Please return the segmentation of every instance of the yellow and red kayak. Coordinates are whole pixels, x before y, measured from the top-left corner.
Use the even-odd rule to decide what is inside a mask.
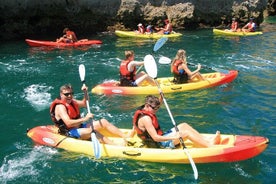
[[[168,93],[181,92],[191,90],[195,90],[213,87],[232,82],[238,75],[238,71],[234,70],[231,70],[227,73],[219,73],[221,72],[206,73],[201,75],[207,80],[202,81],[198,81],[181,84],[175,84],[173,81],[173,77],[169,77],[159,78],[157,80],[163,92],[164,93]],[[113,80],[111,81],[107,81],[92,88],[92,93],[100,95],[104,94],[107,95],[117,94],[126,95],[131,95],[154,94],[159,94],[158,88],[155,86],[150,85],[146,82],[142,84],[143,85],[137,87],[125,86],[119,86],[119,81],[115,81]]]
[[[234,162],[248,159],[256,156],[263,152],[267,148],[269,141],[267,138],[258,136],[236,135],[231,135],[221,134],[221,143],[209,148],[201,148],[195,147],[191,141],[187,140],[186,139],[185,144],[189,152],[195,163],[229,162]],[[189,160],[182,147],[174,149],[148,148],[144,147],[140,139],[136,135],[132,138],[129,138],[127,146],[108,145],[106,144],[100,144],[101,155],[102,157],[121,158],[129,159],[152,162],[179,163],[189,163]],[[89,156],[94,156],[93,147],[91,141],[75,139],[58,134],[58,129],[53,125],[46,126],[38,126],[28,130],[27,134],[36,144],[59,148],[69,151],[88,155]],[[119,143],[123,142],[122,138],[117,137],[109,132],[100,132],[104,135],[110,138],[115,142]],[[212,138],[215,134],[202,134],[207,138]],[[128,133],[131,129],[121,129],[124,133]]]
[[[254,32],[242,32],[244,31],[236,32],[228,31],[217,29],[213,29],[213,33],[219,35],[234,36],[251,36],[263,34],[263,33],[258,31]]]
[[[94,45],[98,46],[102,44],[102,41],[98,40],[85,40],[87,39],[76,41],[78,42],[70,43],[56,42],[52,41],[48,41],[36,40],[27,39],[25,40],[28,45],[34,47],[50,46],[53,47],[70,47],[85,46],[89,46]]]
[[[140,34],[134,31],[124,31],[116,30],[115,33],[118,37],[122,37],[125,38],[125,37],[132,38],[130,37],[134,38],[138,38],[151,39],[158,39],[162,37],[164,37],[173,38],[182,36],[182,34],[180,33],[173,32],[170,34],[160,34],[156,33],[148,34]]]

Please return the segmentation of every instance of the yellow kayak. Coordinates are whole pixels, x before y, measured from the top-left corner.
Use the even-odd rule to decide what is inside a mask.
[[[157,78],[158,83],[159,83],[161,88],[162,88],[163,93],[168,93],[181,92],[190,90],[194,90],[208,88],[221,85],[223,84],[232,82],[238,75],[238,71],[234,70],[230,70],[228,74],[218,72],[206,73],[201,75],[207,80],[201,81],[197,81],[181,84],[175,84],[173,81],[173,77],[169,77]],[[149,83],[142,83],[142,85],[137,87],[125,86],[119,86],[119,81],[113,81],[107,81],[92,88],[92,93],[102,95],[102,94],[109,95],[116,94],[127,95],[131,95],[154,94],[159,94],[159,92],[157,86],[153,86],[148,84]]]
[[[159,34],[155,33],[149,34],[141,34],[137,33],[134,31],[124,31],[116,30],[115,33],[118,37],[122,37],[127,38],[125,37],[139,38],[154,39],[158,39],[162,37],[164,37],[173,38],[182,36],[182,34],[181,33],[177,33],[173,32],[170,34]]]
[[[234,36],[251,36],[263,34],[263,33],[258,31],[256,32],[241,32],[243,31],[237,32],[228,31],[217,29],[213,29],[213,33],[219,35]]]
[[[227,162],[234,162],[248,159],[256,156],[263,152],[267,148],[269,141],[267,138],[258,136],[222,134],[220,144],[214,146],[209,148],[198,148],[190,140],[185,140],[185,144],[189,152],[195,163]],[[148,148],[144,146],[140,139],[136,134],[133,138],[129,138],[126,145],[120,143],[124,143],[122,138],[117,137],[113,134],[109,132],[100,132],[104,135],[108,137],[116,143],[121,144],[121,146],[115,145],[100,144],[101,157],[122,158],[129,159],[152,162],[179,163],[189,163],[189,160],[182,147],[174,149]],[[36,144],[48,146],[63,149],[69,151],[88,155],[89,156],[94,156],[94,152],[92,144],[90,140],[81,140],[68,137],[58,134],[58,128],[53,125],[49,125],[45,126],[38,126],[28,130],[27,136],[31,138]],[[211,139],[215,134],[202,134],[207,138]],[[128,129],[120,129],[126,134],[132,130]]]

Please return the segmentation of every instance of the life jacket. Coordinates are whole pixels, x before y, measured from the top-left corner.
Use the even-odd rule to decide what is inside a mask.
[[[256,27],[255,28],[256,24],[254,22],[250,22],[246,25],[248,25],[248,29],[250,29],[253,33],[255,31]]]
[[[140,137],[143,141],[143,143],[150,147],[160,147],[158,143],[153,140],[147,131],[145,131],[143,132],[138,126],[138,122],[141,116],[147,115],[148,117],[149,115],[152,120],[152,123],[158,135],[163,135],[163,131],[161,129],[157,119],[156,115],[144,110],[143,111],[144,106],[141,106],[135,113],[133,119],[133,125],[135,130],[136,130],[138,137]]]
[[[146,28],[146,32],[149,33],[153,33],[153,30],[151,25],[148,25]]]
[[[66,108],[68,115],[71,119],[79,119],[80,117],[80,111],[77,103],[73,100],[72,100],[71,104],[68,104],[64,101],[59,98],[56,98],[52,103],[50,107],[50,113],[52,121],[54,122],[59,129],[59,133],[64,134],[62,135],[67,135],[70,128],[66,126],[62,119],[58,120],[55,117],[55,109],[56,105],[63,104]]]
[[[144,33],[145,31],[145,30],[144,26],[139,26],[138,29],[139,34],[140,33]]]
[[[187,83],[188,81],[188,75],[184,70],[181,74],[178,69],[178,67],[184,62],[180,60],[176,60],[173,65],[172,70],[173,75],[174,73],[174,77],[173,82],[177,84]]]
[[[236,30],[238,28],[238,24],[235,20],[235,22],[231,24],[231,30]]]
[[[180,60],[176,60],[173,65],[172,72],[173,73],[179,75],[179,70],[178,69],[179,65],[180,65],[184,62]]]
[[[134,67],[134,69],[131,73],[128,69],[128,64],[132,61],[123,61],[120,65],[120,86],[132,86],[132,84],[135,80],[134,81],[134,77],[136,73],[136,67]]]
[[[166,32],[171,33],[173,29],[172,26],[171,22],[170,24],[169,22],[165,27]]]
[[[67,38],[70,38],[71,37],[73,42],[77,42],[78,41],[76,36],[74,32],[72,31],[67,31],[66,34]]]

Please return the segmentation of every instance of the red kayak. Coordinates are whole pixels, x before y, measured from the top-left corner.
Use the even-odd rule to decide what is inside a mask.
[[[66,43],[60,42],[60,43],[52,41],[47,41],[35,40],[27,39],[25,40],[29,46],[36,47],[46,46],[59,47],[69,47],[86,46],[98,46],[102,44],[102,41],[98,40],[85,40],[87,39],[80,40],[76,42],[72,43]]]

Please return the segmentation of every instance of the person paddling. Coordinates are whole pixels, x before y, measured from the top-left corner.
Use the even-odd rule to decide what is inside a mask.
[[[188,81],[193,81],[197,80],[202,81],[200,80],[205,80],[203,76],[200,73],[201,66],[202,65],[198,64],[198,68],[194,71],[192,71],[188,68],[187,64],[186,55],[186,51],[182,49],[181,49],[179,50],[178,50],[176,55],[171,64],[171,72],[172,72],[174,76],[174,80],[173,81],[178,84],[185,83],[190,82]]]
[[[134,129],[139,137],[143,140],[143,143],[149,147],[168,148],[174,148],[180,144],[179,139],[181,137],[184,139],[189,139],[194,143],[196,147],[211,147],[217,144],[220,144],[221,138],[220,132],[218,130],[212,140],[207,139],[197,131],[188,124],[186,123],[182,123],[177,126],[180,131],[176,132],[175,127],[170,129],[166,132],[163,132],[158,121],[156,114],[161,105],[162,99],[152,95],[148,95],[145,99],[145,103],[137,109],[133,117],[133,125]]]
[[[149,84],[154,85],[155,85],[155,82],[144,72],[143,71],[138,74],[136,74],[136,66],[138,66],[143,67],[141,66],[145,64],[144,63],[143,61],[139,62],[140,61],[134,61],[134,51],[125,51],[125,60],[122,60],[121,64],[120,65],[120,86],[139,86],[143,81],[147,81]]]
[[[57,39],[56,42],[71,43],[77,42],[78,40],[75,33],[68,28],[64,28],[63,32],[64,34],[61,38]]]
[[[53,101],[50,107],[50,113],[52,120],[59,129],[59,134],[79,139],[83,139],[86,140],[91,138],[91,131],[92,133],[91,123],[87,122],[95,116],[91,113],[87,113],[85,117],[80,117],[80,108],[86,108],[86,94],[82,100],[78,100],[73,97],[74,94],[72,86],[70,84],[66,84],[60,87],[60,96]],[[130,135],[125,135],[122,131],[105,119],[98,120],[93,120],[93,126],[96,133],[97,137],[102,143],[111,144],[116,144],[109,139],[98,132],[99,131],[104,129],[123,138],[128,138]],[[84,84],[82,87],[82,91],[89,90]]]

